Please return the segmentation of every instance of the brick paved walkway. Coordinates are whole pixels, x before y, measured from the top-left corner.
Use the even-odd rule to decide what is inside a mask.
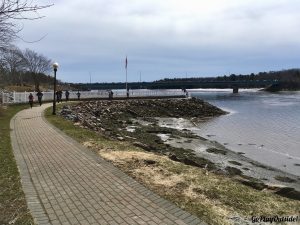
[[[14,152],[21,175],[22,183],[28,204],[36,223],[41,225],[48,224],[68,224],[72,225],[79,224],[85,225],[92,224],[126,224],[130,225],[139,224],[205,224],[194,216],[180,209],[173,204],[155,194],[129,177],[111,164],[105,161],[88,150],[47,123],[42,116],[43,110],[50,104],[21,111],[11,120],[11,135]]]

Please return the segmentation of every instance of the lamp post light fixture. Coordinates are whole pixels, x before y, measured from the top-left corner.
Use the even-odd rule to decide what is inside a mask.
[[[51,66],[53,66],[54,74],[54,86],[53,101],[53,110],[52,114],[55,115],[56,115],[56,73],[59,66],[60,65],[56,62]]]

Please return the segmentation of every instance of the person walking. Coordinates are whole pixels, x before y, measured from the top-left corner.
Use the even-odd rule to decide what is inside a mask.
[[[60,102],[60,98],[59,91],[56,91],[56,100],[58,104]]]
[[[80,95],[82,94],[78,91],[76,95],[77,95],[78,99],[79,101],[80,99]]]
[[[66,90],[65,93],[66,101],[70,100],[69,99],[69,96],[70,94],[68,90]]]
[[[29,103],[31,108],[33,107],[33,103],[34,97],[32,94],[33,93],[30,93],[28,99],[29,99]]]
[[[113,94],[114,94],[112,90],[110,90],[109,93],[109,99],[111,100],[113,98]]]
[[[37,95],[39,104],[40,104],[40,107],[42,105],[42,101],[43,93],[39,90],[36,95]]]
[[[58,91],[59,95],[59,101],[62,102],[62,91],[60,91],[62,90]]]

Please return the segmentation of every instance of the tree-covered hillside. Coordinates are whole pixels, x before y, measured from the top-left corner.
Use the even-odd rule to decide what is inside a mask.
[[[260,72],[256,74],[252,73],[247,75],[238,74],[234,74],[215,77],[199,77],[197,76],[189,78],[167,78],[160,80],[155,81],[154,83],[166,83],[170,84],[174,83],[181,83],[183,84],[189,82],[212,82],[223,81],[227,82],[234,81],[271,81],[279,81],[279,90],[300,90],[300,69],[287,69],[289,70],[274,71],[264,72]]]

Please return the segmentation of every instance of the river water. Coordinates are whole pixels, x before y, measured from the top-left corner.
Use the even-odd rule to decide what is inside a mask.
[[[236,152],[243,152],[246,157],[250,158],[262,163],[299,176],[300,176],[300,92],[267,93],[256,90],[240,90],[238,94],[232,94],[232,90],[201,90],[188,90],[192,97],[197,97],[207,101],[212,104],[225,110],[231,113],[227,115],[218,117],[199,124],[196,131],[199,135],[218,142],[226,146],[227,148]]]

